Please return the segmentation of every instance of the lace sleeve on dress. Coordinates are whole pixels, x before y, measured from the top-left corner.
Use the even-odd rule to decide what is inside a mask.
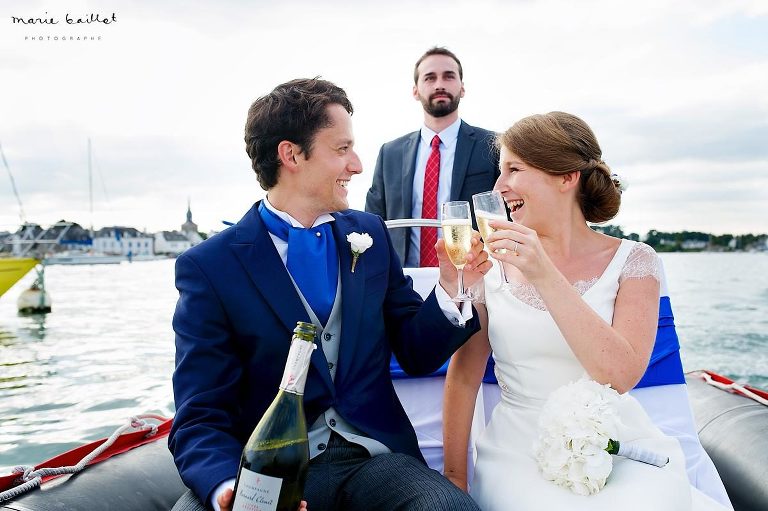
[[[661,280],[661,273],[660,260],[654,249],[645,243],[636,243],[631,250],[623,267],[619,279],[620,283],[627,279],[638,279],[651,276],[660,282]]]

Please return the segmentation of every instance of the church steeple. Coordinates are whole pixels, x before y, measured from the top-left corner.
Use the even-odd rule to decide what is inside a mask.
[[[191,202],[188,196],[188,207],[186,215],[186,222],[181,226],[181,230],[188,236],[194,234],[196,237],[198,230],[198,226],[192,221]]]

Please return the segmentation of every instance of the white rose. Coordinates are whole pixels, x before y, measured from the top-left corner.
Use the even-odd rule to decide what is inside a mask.
[[[370,235],[366,233],[359,233],[353,232],[347,235],[347,241],[350,243],[352,252],[358,254],[362,254],[366,250],[372,246],[373,241]]]

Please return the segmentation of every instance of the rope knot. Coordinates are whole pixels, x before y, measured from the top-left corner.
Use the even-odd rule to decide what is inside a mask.
[[[38,476],[34,472],[35,470],[33,466],[22,466],[17,466],[12,470],[12,474],[17,474],[20,476],[15,480],[22,482],[28,482]]]
[[[131,417],[131,427],[141,430],[148,430],[147,435],[146,433],[145,438],[149,438],[157,434],[158,430],[158,424],[150,424],[145,420],[136,416]]]
[[[157,435],[160,424],[150,424],[145,419],[153,419],[159,421],[166,421],[164,417],[153,414],[148,415],[130,417],[130,425],[124,425],[118,428],[110,437],[106,439],[97,447],[74,465],[57,467],[42,467],[36,471],[34,466],[16,466],[11,473],[18,476],[14,482],[17,486],[5,491],[0,491],[0,503],[13,498],[41,485],[43,477],[77,473],[83,470],[86,466],[112,446],[119,437],[130,427],[143,431],[148,431],[145,438]]]

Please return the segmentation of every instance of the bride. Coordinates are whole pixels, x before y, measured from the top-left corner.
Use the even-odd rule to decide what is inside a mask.
[[[447,376],[444,407],[445,475],[459,487],[467,490],[466,456],[473,406],[487,358],[492,349],[502,396],[476,446],[477,459],[470,493],[484,511],[501,510],[674,510],[725,509],[689,485],[679,444],[656,429],[637,401],[625,393],[639,381],[647,366],[655,338],[659,298],[659,259],[653,249],[643,243],[621,240],[593,231],[586,222],[604,222],[616,216],[620,205],[622,184],[602,159],[602,151],[591,129],[579,117],[560,112],[525,117],[499,137],[501,174],[496,184],[511,211],[513,222],[492,221],[497,231],[486,242],[497,263],[503,263],[511,289],[500,291],[500,271],[490,271],[485,278],[485,306],[476,307],[485,328],[454,355]],[[546,480],[539,472],[533,452],[540,410],[552,391],[585,375],[622,393],[618,411],[621,422],[620,441],[635,443],[668,456],[670,461],[663,469],[616,456],[613,460],[613,469],[603,490],[592,496],[579,496]]]

